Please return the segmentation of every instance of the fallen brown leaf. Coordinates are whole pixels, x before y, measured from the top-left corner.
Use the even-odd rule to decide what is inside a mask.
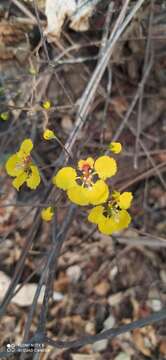
[[[96,294],[100,296],[104,296],[107,295],[108,291],[109,293],[110,288],[110,284],[106,281],[103,281],[101,282],[95,286],[94,290]]]
[[[143,335],[141,334],[140,329],[137,329],[133,331],[133,336],[132,334],[133,341],[136,347],[140,352],[146,356],[151,356],[151,352],[149,348],[147,347],[146,347],[145,343],[145,339]]]

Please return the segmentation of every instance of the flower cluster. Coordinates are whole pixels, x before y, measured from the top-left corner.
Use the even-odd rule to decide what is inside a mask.
[[[89,222],[96,224],[100,232],[110,235],[113,233],[128,227],[131,221],[131,217],[127,210],[130,208],[133,196],[131,192],[118,192],[109,187],[107,180],[114,176],[117,171],[117,162],[112,156],[104,155],[98,157],[96,160],[91,157],[79,160],[76,168],[69,166],[61,168],[53,178],[53,184],[66,192],[69,200],[74,203],[81,206],[94,206],[90,211],[88,217]],[[31,153],[33,146],[31,139],[25,139],[22,143],[19,150],[8,159],[6,163],[6,170],[9,175],[15,178],[12,183],[18,191],[25,182],[30,189],[36,189],[41,180],[39,170],[32,160]],[[55,210],[54,206],[50,206],[43,209],[41,213],[41,218],[45,221],[51,221],[53,218]],[[57,139],[61,145],[61,142],[52,130],[46,128],[43,133],[44,140],[48,140]],[[121,152],[122,148],[121,144],[117,142],[112,142],[109,146],[109,150],[113,153],[118,154]],[[48,103],[45,108],[49,107]]]
[[[40,183],[40,176],[39,171],[37,167],[33,162],[31,156],[31,152],[33,148],[33,144],[31,140],[32,139],[25,139],[22,143],[18,152],[17,152],[11,156],[9,158],[6,163],[6,170],[9,175],[15,178],[12,183],[14,187],[18,190],[25,182],[29,188],[32,189],[36,189],[37,187]]]
[[[117,162],[110,156],[105,155],[99,157],[95,160],[91,157],[79,161],[76,169],[70,166],[60,169],[53,179],[53,183],[59,188],[65,191],[70,201],[81,206],[90,205],[94,205],[89,214],[88,219],[90,222],[95,223],[103,234],[110,234],[128,227],[131,221],[131,218],[127,210],[130,206],[133,197],[131,192],[125,192],[121,193],[117,191],[112,191],[110,196],[110,191],[106,181],[117,173]],[[114,142],[109,145],[109,148],[113,153],[117,154],[121,152],[122,148],[121,143]]]

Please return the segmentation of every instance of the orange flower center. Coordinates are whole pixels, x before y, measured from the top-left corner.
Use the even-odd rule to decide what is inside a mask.
[[[82,167],[82,171],[86,173],[88,173],[91,168],[89,164],[85,162]]]
[[[31,162],[31,156],[29,155],[25,157],[18,162],[17,161],[16,167],[17,169],[21,169],[21,168],[25,170],[25,171],[28,170],[29,167]]]
[[[81,171],[82,175],[79,177],[77,178],[80,179],[82,181],[82,185],[85,186],[89,187],[88,188],[92,187],[93,183],[92,178],[93,180],[93,174],[94,176],[92,169],[89,164],[90,163],[85,162],[82,166]]]
[[[24,158],[23,163],[25,167],[29,167],[29,166],[31,162],[31,157],[29,154],[28,156]]]

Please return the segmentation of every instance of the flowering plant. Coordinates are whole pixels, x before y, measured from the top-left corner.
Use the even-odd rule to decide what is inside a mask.
[[[117,166],[116,162],[112,157],[106,156],[100,156],[96,161],[91,157],[89,157],[85,160],[80,160],[78,163],[78,172],[72,167],[65,167],[59,170],[55,177],[53,178],[53,182],[57,187],[66,191],[69,199],[74,203],[81,205],[96,205],[100,204],[104,202],[108,199],[109,194],[109,190],[108,186],[105,182],[106,179],[111,177],[115,174],[117,170]]]
[[[130,207],[132,199],[133,198],[131,192],[125,192],[121,194],[118,192],[114,192],[112,195],[112,199],[108,201],[108,202],[101,206],[94,207],[90,212],[88,218],[89,221],[98,225],[99,230],[104,234],[109,234],[109,235],[117,231],[119,231],[125,228],[127,228],[131,221],[131,217],[126,209]]]
[[[110,235],[115,232],[127,228],[131,221],[131,217],[127,210],[131,206],[131,202],[133,197],[131,192],[125,192],[121,193],[112,189],[110,190],[106,181],[117,173],[117,163],[113,157],[106,155],[98,157],[96,160],[91,157],[79,160],[76,168],[69,166],[61,168],[53,178],[53,184],[66,192],[69,200],[74,203],[81,206],[93,205],[94,207],[89,211],[88,220],[97,225],[100,232]],[[25,139],[22,143],[19,150],[8,159],[6,163],[6,170],[9,175],[16,178],[13,181],[13,186],[18,190],[25,182],[30,189],[36,189],[40,182],[40,174],[38,168],[33,162],[31,157],[31,153],[33,146],[31,139]],[[52,206],[42,209],[41,216],[44,221],[51,221],[53,218],[55,210],[54,206]],[[46,128],[43,134],[44,140],[57,140],[58,138],[52,130]],[[116,154],[120,153],[122,149],[122,144],[113,141],[109,146],[109,150]],[[58,140],[60,144],[62,142]]]
[[[31,140],[32,139],[25,139],[22,143],[18,152],[10,156],[6,163],[6,170],[9,175],[16,178],[12,181],[13,186],[18,190],[26,181],[27,186],[31,189],[36,189],[37,187],[40,183],[40,176],[39,171],[37,167],[33,162],[31,156],[31,152],[33,148],[33,144]]]

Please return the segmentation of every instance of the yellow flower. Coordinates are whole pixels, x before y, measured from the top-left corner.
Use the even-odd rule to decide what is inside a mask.
[[[112,195],[112,199],[107,202],[108,203],[103,206],[97,206],[92,209],[89,214],[88,219],[90,222],[94,223],[99,226],[98,227],[101,233],[105,234],[110,235],[115,232],[127,228],[131,221],[131,218],[129,214],[126,209],[130,208],[131,202],[133,197],[131,192],[125,192],[121,194],[119,193],[121,192],[114,191]]]
[[[14,187],[18,190],[23,185],[24,181],[30,189],[36,189],[36,188],[40,183],[40,176],[39,171],[36,165],[33,164],[30,154],[33,148],[33,144],[31,140],[32,139],[25,139],[22,143],[18,152],[12,155],[11,156],[7,161],[5,166],[8,174],[9,175],[15,178],[12,183]]]
[[[52,207],[48,207],[44,209],[41,211],[41,218],[45,221],[51,221],[54,215],[54,211]]]
[[[119,210],[115,208],[106,208],[102,206],[97,206],[90,211],[88,218],[89,221],[93,223],[97,224],[100,232],[107,235],[111,235],[113,233],[121,230],[125,228],[127,228],[131,221],[131,218],[129,214],[126,210]]]
[[[107,185],[104,180],[114,175],[117,170],[117,166],[115,160],[108,156],[100,156],[95,162],[93,158],[89,157],[85,160],[80,160],[78,163],[78,174],[75,169],[71,167],[65,167],[59,170],[57,174],[53,177],[53,182],[57,187],[66,191],[69,198],[72,202],[82,206],[91,204],[96,205],[103,203],[108,199],[109,194],[109,190]]]
[[[42,103],[42,107],[46,110],[49,110],[51,107],[51,101],[48,100]]]
[[[112,197],[113,195],[113,199],[115,199],[117,203],[121,210],[122,209],[128,209],[131,205],[131,201],[132,203],[133,196],[131,192],[124,192],[121,194],[118,192],[113,192]]]
[[[43,138],[46,140],[50,140],[56,138],[55,134],[52,130],[48,129],[46,129],[43,134]]]
[[[31,66],[28,70],[30,75],[37,75],[37,69],[36,71],[35,67]]]
[[[109,148],[113,153],[117,154],[121,152],[122,151],[122,147],[121,143],[117,142],[111,142],[109,146]]]
[[[2,112],[0,115],[0,119],[4,121],[7,121],[9,118],[9,113],[7,112]]]

